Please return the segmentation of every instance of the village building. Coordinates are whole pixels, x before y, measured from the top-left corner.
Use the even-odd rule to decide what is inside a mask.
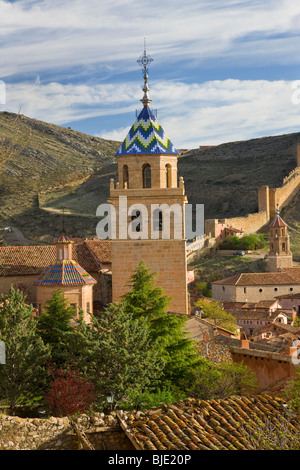
[[[111,302],[111,248],[109,240],[89,239],[71,239],[67,237],[68,243],[64,244],[15,246],[4,246],[0,247],[0,290],[2,294],[7,294],[11,285],[15,288],[21,290],[26,297],[26,303],[31,303],[38,313],[41,309],[42,302],[39,301],[42,288],[46,293],[45,286],[39,289],[36,285],[37,279],[46,271],[58,261],[60,262],[59,258],[65,254],[70,257],[68,261],[73,261],[73,266],[78,266],[97,282],[93,284],[93,299],[86,300],[85,304],[90,303],[89,310],[94,313],[110,302]],[[66,272],[57,273],[57,279],[64,280]],[[75,302],[79,306],[83,305],[84,299],[80,300],[79,293]],[[56,289],[64,285],[57,283]],[[64,265],[68,264],[65,259]],[[73,274],[75,279],[75,271]]]
[[[155,281],[172,300],[169,308],[171,312],[187,314],[189,310],[187,283],[187,270],[184,208],[187,201],[183,180],[177,176],[177,161],[179,154],[167,136],[150,107],[147,67],[148,57],[144,51],[143,61],[144,69],[143,108],[115,156],[118,164],[118,182],[111,181],[109,203],[114,209],[117,223],[115,236],[111,238],[112,300],[117,302],[129,289],[130,278],[142,260],[150,271],[156,273]],[[125,214],[123,204],[125,200],[126,204]],[[128,208],[134,208],[131,212]],[[120,222],[123,216],[123,223]]]
[[[241,273],[212,283],[212,297],[217,300],[228,302],[233,302],[244,303],[249,302],[256,303],[260,301],[271,301],[283,296],[300,293],[300,266],[293,266],[292,255],[290,251],[290,244],[287,226],[280,216],[278,206],[277,212],[270,225],[270,249],[268,259],[268,266],[269,272],[263,273]]]
[[[250,310],[234,312],[233,315],[235,316],[238,325],[245,334],[250,338],[256,334],[263,326],[268,325],[275,322],[279,322],[284,324],[288,324],[288,316],[279,309],[273,312],[265,310],[266,311],[254,311]]]
[[[270,273],[241,273],[212,283],[212,297],[216,300],[230,302],[240,302],[244,303],[248,302],[252,302],[256,303],[262,300],[275,300],[277,296],[287,295],[293,293],[300,293],[300,281],[299,277],[300,273],[300,268],[292,272],[286,272],[286,271]]]
[[[300,340],[300,327],[282,322],[277,322],[275,321],[270,324],[261,327],[257,329],[250,339],[250,341],[254,341],[262,343],[276,344],[279,346],[284,344],[287,345],[287,342],[292,342]]]
[[[300,361],[297,357],[297,344],[290,340],[286,341],[279,340],[278,342],[253,343],[247,339],[246,335],[242,336],[239,345],[233,346],[230,349],[233,362],[247,366],[255,374],[257,381],[258,389],[262,390],[274,385],[282,381],[291,379],[296,377],[296,371]]]
[[[93,287],[97,281],[80,266],[77,262],[73,260],[72,249],[72,241],[69,236],[63,233],[56,241],[55,245],[56,249],[56,261],[48,267],[33,283],[36,287],[36,299],[37,309],[40,315],[47,302],[51,300],[55,291],[60,290],[63,296],[67,301],[69,305],[73,307],[76,315],[82,310],[83,314],[83,318],[86,323],[90,323],[93,312]]]
[[[293,294],[288,294],[279,296],[277,297],[280,303],[284,309],[293,309],[297,314],[300,318],[300,293],[294,293],[296,294],[291,293]]]

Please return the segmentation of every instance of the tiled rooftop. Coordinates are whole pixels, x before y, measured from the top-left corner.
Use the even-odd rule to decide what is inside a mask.
[[[163,129],[152,112],[149,107],[144,107],[140,113],[125,139],[116,154],[116,156],[122,155],[139,154],[171,154],[178,155],[178,152],[170,140],[166,135]]]
[[[236,311],[232,312],[232,315],[236,317],[237,320],[265,320],[274,321],[274,319],[278,317],[278,315],[282,314],[286,316],[287,316],[283,311],[282,309],[278,309],[278,310],[270,312],[266,310],[264,311],[254,311],[250,310],[242,311]]]
[[[287,225],[280,216],[279,214],[276,214],[274,218],[270,224],[269,227],[282,227],[287,226]]]
[[[291,268],[288,270],[287,268],[284,272],[264,273],[243,273],[239,274],[223,279],[215,281],[212,284],[243,286],[260,285],[287,285],[296,284],[300,282],[300,269],[295,269]]]
[[[96,283],[93,277],[83,269],[79,264],[72,260],[63,260],[57,262],[53,264],[44,271],[34,283],[35,285],[40,286],[65,286],[88,285],[92,285]]]
[[[55,245],[41,245],[37,246],[4,246],[0,247],[0,276],[30,275],[39,274],[45,270],[49,266],[55,262],[56,258],[56,249]],[[109,263],[111,255],[111,245],[109,241],[96,239],[87,240],[83,239],[79,240],[75,238],[72,250],[72,258],[84,268],[89,273],[101,271],[102,263]]]
[[[187,399],[174,405],[166,405],[159,409],[132,413],[122,412],[118,414],[121,425],[136,449],[145,450],[253,450],[250,440],[246,438],[243,429],[247,430],[252,436],[259,420],[265,422],[268,418],[272,423],[285,422],[287,434],[294,435],[299,431],[299,424],[285,418],[283,414],[285,401],[281,398],[268,395],[258,395],[249,397],[242,396],[240,397],[234,396],[228,399],[206,400]]]

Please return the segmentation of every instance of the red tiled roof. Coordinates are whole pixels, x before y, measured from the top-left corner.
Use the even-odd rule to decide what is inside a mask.
[[[293,266],[295,267],[288,268],[284,268],[283,271],[290,275],[294,278],[295,278],[297,282],[300,282],[300,266]]]
[[[270,227],[282,227],[287,226],[287,225],[280,216],[279,214],[276,214],[275,218],[273,220],[269,226]]]
[[[94,255],[97,260],[100,259],[102,263],[110,263],[111,261],[111,243],[109,240],[91,239],[85,239],[85,244],[93,255]]]
[[[287,269],[283,272],[265,273],[243,273],[239,274],[223,279],[215,281],[211,284],[228,285],[239,285],[243,286],[248,285],[275,285],[273,284],[283,285],[298,284],[300,281],[300,271],[295,272],[289,271],[289,273]]]
[[[123,429],[137,450],[188,450],[253,450],[255,439],[250,439],[262,431],[257,427],[258,420],[265,422],[269,421],[274,425],[281,423],[285,431],[286,439],[295,438],[299,432],[299,423],[285,416],[284,411],[285,401],[281,398],[265,394],[253,396],[233,396],[227,399],[205,400],[190,399],[171,405],[166,405],[159,409],[154,409],[143,412],[118,412],[118,418]]]
[[[39,246],[4,246],[0,247],[0,276],[32,275],[41,273],[56,261],[56,249],[55,245],[41,245]],[[102,263],[110,263],[110,243],[103,240],[95,240],[75,239],[72,249],[72,258],[89,273],[101,271]]]

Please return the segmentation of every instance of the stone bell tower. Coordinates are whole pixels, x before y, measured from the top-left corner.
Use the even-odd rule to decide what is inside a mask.
[[[118,183],[111,180],[109,203],[114,207],[116,218],[116,234],[111,240],[112,254],[112,301],[118,301],[129,289],[128,281],[141,260],[151,271],[156,273],[155,281],[157,286],[162,287],[165,293],[173,299],[168,311],[184,314],[188,313],[187,274],[185,228],[185,210],[186,199],[183,179],[177,177],[177,159],[179,154],[165,133],[149,106],[148,65],[152,60],[145,50],[138,62],[142,65],[144,74],[144,95],[141,101],[144,106],[115,156],[118,164]]]
[[[269,241],[270,248],[268,262],[268,270],[271,272],[275,272],[282,268],[282,269],[286,268],[293,267],[293,263],[292,254],[290,250],[290,240],[288,232],[288,227],[279,214],[279,208],[277,204],[276,215],[269,227],[270,230]]]

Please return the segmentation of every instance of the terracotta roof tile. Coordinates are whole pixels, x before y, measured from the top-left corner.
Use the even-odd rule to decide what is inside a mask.
[[[269,226],[270,227],[282,227],[287,226],[287,225],[280,216],[281,215],[277,214],[276,215]]]
[[[55,245],[40,245],[38,246],[4,246],[0,247],[0,276],[29,275],[39,274],[56,261],[56,249]],[[88,273],[99,272],[102,267],[102,263],[110,263],[111,249],[110,242],[103,240],[87,240],[83,239],[79,240],[75,239],[72,249],[72,254],[73,260],[80,264]]]
[[[239,285],[244,286],[249,285],[285,285],[296,284],[300,282],[300,270],[295,270],[291,271],[292,267],[288,272],[287,268],[284,272],[264,273],[243,273],[223,279],[215,281],[211,284],[228,285]]]
[[[299,423],[295,424],[283,416],[283,406],[285,402],[282,398],[264,394],[248,397],[240,397],[234,396],[228,399],[202,400],[188,399],[173,405],[166,405],[159,409],[142,412],[119,412],[118,416],[122,427],[136,448],[142,450],[252,450],[253,448],[241,429],[246,429],[251,435],[256,427],[258,417],[264,421],[268,419],[277,424],[279,419],[284,422],[287,428],[287,433],[293,436],[299,431]]]

